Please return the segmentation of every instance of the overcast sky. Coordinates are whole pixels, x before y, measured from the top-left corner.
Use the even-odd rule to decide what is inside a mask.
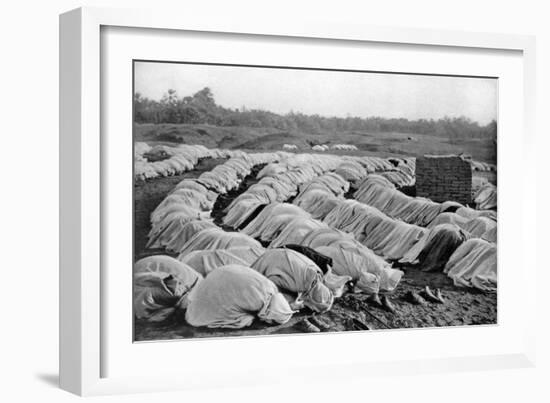
[[[497,117],[497,79],[489,79],[431,76],[418,76],[398,74],[341,72],[248,67],[196,65],[168,63],[136,62],[135,67],[135,91],[151,99],[159,100],[168,89],[175,89],[180,97],[190,95],[207,86],[211,88],[217,104],[231,108],[265,109],[282,115],[291,111],[328,116],[347,116],[419,119],[436,119],[446,116],[465,116],[482,124],[486,124]]]

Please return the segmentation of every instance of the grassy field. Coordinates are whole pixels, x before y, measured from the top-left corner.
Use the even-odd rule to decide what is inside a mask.
[[[496,164],[496,145],[490,140],[473,140],[454,142],[447,138],[442,136],[409,133],[352,131],[314,134],[279,130],[271,128],[231,127],[222,127],[200,124],[196,125],[182,124],[135,124],[135,140],[153,143],[172,143],[201,144],[210,148],[222,148],[261,151],[272,151],[281,150],[284,143],[295,144],[299,148],[298,152],[311,152],[311,144],[335,144],[342,143],[356,145],[359,150],[355,152],[345,151],[332,151],[330,153],[352,155],[374,155],[383,157],[392,156],[420,156],[426,154],[458,154],[462,153],[470,155],[477,160]]]

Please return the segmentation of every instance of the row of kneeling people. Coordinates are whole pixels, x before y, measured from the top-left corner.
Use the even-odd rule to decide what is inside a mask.
[[[208,218],[218,196],[238,187],[246,176],[251,172],[253,167],[278,160],[282,155],[275,153],[259,153],[255,154],[245,154],[239,157],[231,158],[210,171],[202,173],[198,178],[181,180],[154,210],[151,215],[151,229],[149,235],[148,248],[163,248],[173,249],[179,247],[181,243],[179,235],[182,230],[183,225],[192,220],[199,218]],[[208,225],[206,220],[200,225]]]
[[[369,175],[357,185],[357,191],[353,194],[356,200],[374,207],[391,217],[412,224],[428,228],[443,213],[454,213],[457,221],[482,217],[490,219],[496,222],[496,212],[489,209],[496,207],[496,186],[487,183],[477,191],[476,197],[478,209],[474,210],[454,201],[440,203],[421,197],[413,197],[406,195],[400,191],[389,181],[380,175]]]
[[[207,217],[218,196],[238,187],[244,177],[250,173],[253,166],[263,163],[268,163],[257,175],[258,183],[254,184],[232,202],[226,209],[227,214],[224,218],[224,224],[237,228],[245,225],[252,212],[265,205],[274,202],[281,202],[296,195],[300,184],[314,181],[317,176],[322,175],[324,184],[332,189],[338,197],[349,190],[349,181],[362,180],[373,168],[372,163],[381,164],[388,161],[373,157],[354,159],[332,156],[314,156],[306,154],[294,155],[295,154],[270,153],[266,154],[253,154],[232,158],[208,172],[203,173],[196,179],[184,179],[175,188],[157,207],[151,216],[152,229],[149,235],[149,247],[157,248],[166,247],[170,249],[181,246],[181,242],[178,237],[184,223],[198,217]],[[317,185],[310,182],[310,188]]]
[[[491,211],[484,212],[462,207],[455,212],[440,212],[440,206],[446,205],[426,201],[425,206],[435,206],[436,210],[426,228],[391,218],[375,207],[356,200],[348,200],[338,196],[329,188],[321,185],[322,176],[315,187],[304,185],[293,202],[315,218],[334,229],[353,235],[356,240],[384,258],[409,265],[417,265],[425,270],[438,271],[442,270],[450,276],[457,285],[474,287],[485,290],[495,290],[497,281],[496,254],[496,242],[497,222],[493,220]],[[293,233],[299,232],[294,228]],[[378,179],[374,175],[372,180]]]
[[[322,283],[333,297],[344,290],[335,286],[343,284],[341,277],[348,276],[356,283],[356,288],[364,292],[376,292],[380,289],[390,290],[400,280],[399,270],[391,269],[385,261],[355,239],[352,234],[358,230],[363,243],[371,238],[362,239],[363,232],[379,233],[381,231],[367,231],[364,220],[358,220],[357,212],[368,213],[364,218],[375,212],[372,217],[383,217],[375,208],[336,198],[338,203],[343,202],[343,210],[332,211],[336,205],[329,209],[323,218],[330,216],[324,223],[313,219],[310,214],[297,206],[284,203],[268,203],[243,229],[242,233],[227,233],[206,220],[193,220],[186,216],[176,240],[181,243],[174,250],[180,253],[180,258],[196,270],[201,271],[200,267],[213,259],[217,262],[213,267],[218,268],[230,264],[236,264],[245,267],[252,267],[267,252],[255,238],[271,242],[270,246],[277,249],[291,242],[303,247],[310,247],[333,258],[334,273],[323,273]],[[433,259],[439,264],[446,259],[444,270],[460,285],[489,289],[496,284],[496,248],[480,240],[468,240],[448,224],[428,230],[419,227],[418,232],[423,237],[417,237],[407,250],[401,251],[401,258],[406,258],[413,262],[433,254],[427,252],[440,244],[441,259]],[[342,197],[347,182],[330,173],[324,173],[303,184],[295,201],[299,202],[306,191],[328,189],[328,195]],[[418,246],[414,256],[413,245],[419,244],[424,240],[422,247]],[[295,308],[299,306],[298,297],[293,303]],[[339,227],[350,234],[338,231]],[[312,309],[316,304],[309,302]],[[400,232],[391,231],[388,235]]]
[[[316,156],[301,154],[279,162],[270,164],[263,168],[258,175],[259,182],[253,185],[235,199],[226,209],[227,214],[224,218],[224,224],[236,228],[241,228],[256,209],[267,204],[275,202],[283,202],[297,195],[299,191],[303,191],[302,186],[307,186],[311,189],[318,185],[329,187],[337,196],[341,196],[348,191],[351,183],[361,181],[373,168],[369,163],[385,161],[371,157],[367,159],[363,158],[328,156]],[[323,183],[316,184],[317,179]]]
[[[317,312],[325,312],[331,308],[335,297],[340,296],[350,280],[350,276],[338,276],[329,269],[325,272],[314,262],[306,256],[290,248],[267,249],[257,258],[254,252],[237,249],[202,251],[181,261],[164,255],[152,256],[140,260],[134,264],[134,313],[137,318],[152,321],[162,321],[179,311],[185,312],[186,321],[193,326],[240,328],[250,325],[256,317],[267,322],[286,323],[295,312],[305,307]]]
[[[151,215],[151,227],[148,248],[164,248],[178,252],[188,239],[189,232],[216,226],[207,219],[218,196],[238,187],[244,177],[250,173],[253,166],[268,163],[257,175],[259,182],[253,185],[233,201],[226,211],[231,210],[232,214],[225,216],[225,224],[237,226],[246,221],[246,213],[253,211],[259,206],[277,200],[285,200],[297,193],[298,184],[309,180],[325,170],[336,167],[340,160],[331,157],[321,158],[314,158],[308,155],[284,155],[278,154],[252,154],[247,158],[233,158],[209,172],[205,172],[196,179],[184,179],[174,189],[156,208]],[[196,223],[191,227],[183,227],[189,222],[198,218],[206,219]]]
[[[299,154],[285,160],[265,166],[257,175],[259,181],[233,200],[225,210],[226,214],[223,220],[224,224],[233,228],[239,228],[245,225],[252,213],[262,206],[275,202],[282,202],[296,195],[300,184],[305,183],[330,170],[337,168],[341,163],[341,158],[333,156],[316,156],[305,154]]]
[[[134,267],[134,311],[137,318],[150,321],[163,321],[178,312],[185,312],[186,323],[196,327],[225,328],[242,328],[248,326],[257,318],[268,323],[285,324],[294,313],[305,307],[318,312],[330,310],[335,297],[341,296],[351,280],[351,276],[337,275],[329,268],[325,273],[313,260],[290,248],[266,249],[259,257],[253,257],[258,253],[240,248],[224,250],[199,251],[182,261],[164,255],[152,256],[139,260]],[[488,273],[496,258],[491,245],[480,239],[471,239],[460,246],[452,255],[445,269],[451,277],[455,276],[460,281],[464,278],[463,274],[482,264]],[[358,271],[361,266],[369,262],[360,261],[359,256],[343,248],[337,248],[340,255],[340,262],[334,262],[335,267],[343,262]],[[362,277],[356,284],[355,290],[367,293],[371,285],[375,288],[376,279],[374,275],[370,278],[361,272]],[[491,285],[491,276],[475,278],[481,287]],[[329,252],[331,247],[320,247],[320,251]],[[472,252],[481,259],[481,263],[472,258]]]
[[[309,214],[292,204],[274,203],[267,206],[240,232],[225,232],[207,220],[197,219],[186,222],[174,241],[180,242],[178,260],[162,256],[155,256],[143,259],[136,263],[136,285],[144,272],[159,271],[157,261],[170,262],[188,273],[192,270],[197,276],[182,276],[188,279],[187,284],[175,288],[182,292],[167,301],[177,303],[176,308],[171,306],[161,312],[171,313],[176,309],[186,309],[186,318],[191,325],[217,327],[243,327],[252,321],[254,311],[249,303],[225,298],[223,293],[248,295],[248,287],[254,287],[253,294],[262,298],[264,304],[257,303],[253,306],[266,308],[270,295],[261,294],[274,287],[258,289],[258,275],[250,273],[250,269],[260,274],[292,297],[285,300],[288,306],[297,311],[302,305],[316,311],[329,310],[335,297],[340,296],[348,289],[369,294],[394,290],[403,274],[348,235],[321,224],[303,227],[301,217],[305,223]],[[151,320],[163,319],[165,315],[156,313],[159,304],[154,304],[150,311],[142,309],[155,293],[144,287],[136,286],[136,316]],[[220,288],[228,277],[236,279],[230,283],[235,287],[243,287],[243,292],[235,293],[231,287],[220,294]],[[271,248],[266,250],[254,236],[262,240],[271,239]],[[226,319],[226,308],[235,313]],[[167,270],[165,275],[171,282],[173,276]],[[293,216],[294,220],[286,221],[285,216]],[[206,278],[200,287],[198,279]],[[279,298],[278,306],[284,305],[283,301]],[[161,289],[166,293],[166,287],[160,284]],[[218,284],[217,278],[225,279]],[[223,269],[223,274],[214,274]],[[257,279],[248,283],[249,278]]]
[[[289,242],[306,245],[309,235],[319,232],[327,232],[339,242],[346,242],[349,238],[364,249],[363,255],[369,254],[383,260],[377,256],[373,252],[389,260],[398,260],[402,263],[417,264],[427,270],[442,270],[456,249],[470,238],[478,238],[487,232],[491,224],[497,224],[485,217],[477,217],[467,222],[468,232],[451,222],[446,222],[445,217],[453,218],[452,213],[442,213],[440,223],[427,229],[404,223],[386,216],[375,208],[352,200],[346,200],[341,197],[346,187],[346,183],[330,172],[317,177],[301,187],[300,194],[293,200],[296,205],[283,203],[270,203],[261,205],[255,209],[245,209],[239,214],[248,220],[245,226],[239,226],[243,233],[226,233],[211,223],[199,220],[187,223],[168,245],[169,249],[182,254],[208,248],[223,248],[239,246],[261,246],[254,238],[270,243],[270,247],[280,247]],[[462,272],[462,278],[454,277],[455,283],[489,289],[496,286],[496,266],[484,265],[485,256],[491,257],[496,254],[496,248],[487,243],[485,249],[489,250],[489,254],[482,254],[483,258],[474,259],[474,263],[469,270]],[[189,240],[192,235],[208,227],[208,231],[200,232],[194,240]],[[496,236],[496,225],[491,227]],[[238,209],[238,203],[231,208]],[[476,251],[472,249],[471,253],[475,255]],[[469,223],[476,224],[470,228]],[[453,271],[448,275],[453,277]]]
[[[149,247],[159,248],[175,242],[176,246],[182,243],[176,239],[184,223],[190,219],[208,216],[218,196],[238,187],[244,177],[250,173],[253,166],[268,163],[257,175],[259,182],[253,185],[231,203],[226,210],[228,213],[224,219],[224,224],[236,227],[246,224],[246,219],[252,211],[263,205],[276,201],[280,202],[296,195],[300,184],[310,182],[317,176],[324,174],[326,184],[332,188],[339,187],[338,191],[340,196],[349,189],[349,182],[360,180],[373,170],[381,167],[385,163],[393,165],[386,160],[373,157],[354,158],[331,156],[316,156],[305,154],[288,154],[280,153],[246,154],[232,158],[208,172],[204,172],[197,179],[184,179],[174,189],[157,207],[151,216],[152,229],[149,235]]]
[[[266,208],[240,232],[226,232],[214,225],[203,228],[203,220],[194,220],[187,223],[181,235],[188,239],[180,249],[178,259],[174,260],[165,256],[145,258],[136,264],[136,274],[142,273],[147,263],[156,259],[183,263],[188,273],[190,268],[203,279],[205,285],[181,300],[182,295],[174,296],[173,301],[179,301],[177,307],[187,310],[186,317],[191,325],[217,327],[243,327],[252,320],[250,304],[223,298],[224,308],[220,308],[217,298],[222,296],[209,297],[220,293],[215,279],[223,275],[214,273],[229,266],[237,265],[239,274],[225,273],[223,278],[236,277],[244,279],[258,276],[253,274],[243,275],[249,268],[259,273],[275,284],[282,291],[293,296],[286,301],[294,311],[304,305],[315,311],[329,310],[335,297],[339,297],[348,289],[369,294],[394,290],[403,273],[392,268],[389,264],[349,236],[322,225],[307,232],[298,226],[294,232],[295,222],[288,222],[289,231],[282,230],[270,249],[266,249],[248,233],[256,233],[259,239],[267,239],[269,230],[273,229],[268,218],[276,219],[288,215],[308,215],[297,206],[283,203],[274,203]],[[150,314],[136,307],[136,316],[141,318],[164,319],[164,315],[156,315],[156,306]],[[143,307],[143,301],[149,301],[142,287],[136,287],[137,296],[134,303]],[[234,317],[220,321],[219,316],[224,316],[228,305],[232,311],[237,311],[238,321]],[[235,285],[247,290],[248,285],[239,280]],[[199,282],[193,277],[187,282],[195,285]],[[187,284],[178,290],[188,290],[192,287]],[[242,306],[246,306],[245,313],[240,310]],[[271,236],[278,234],[276,227]],[[176,308],[171,307],[167,312],[172,312]],[[231,288],[225,291],[235,294]],[[248,295],[246,290],[239,294]],[[274,221],[274,227],[281,226]],[[283,245],[276,244],[288,241]],[[297,243],[288,245],[293,241]]]
[[[239,209],[239,203],[231,204],[227,216],[238,215],[244,222],[233,223],[226,221],[227,225],[240,229],[242,233],[226,233],[207,221],[200,220],[187,223],[177,235],[167,248],[177,253],[186,253],[207,248],[216,248],[232,246],[250,246],[251,242],[259,246],[257,239],[276,248],[291,242],[307,246],[308,236],[320,232],[327,232],[339,242],[345,242],[349,239],[364,249],[363,255],[374,255],[382,262],[386,259],[406,264],[415,264],[427,270],[443,270],[456,249],[471,238],[485,238],[489,232],[496,241],[496,222],[487,217],[464,218],[463,222],[458,222],[456,213],[441,213],[427,229],[390,218],[374,207],[342,197],[349,184],[337,175],[329,171],[300,186],[300,191],[292,204],[263,201],[255,208]],[[493,261],[497,247],[490,242],[478,242],[473,240],[468,244],[475,244],[490,252],[481,254],[472,260],[474,264],[459,277],[451,270],[449,274],[458,285],[468,285],[484,289],[496,288],[496,265],[486,265],[484,261]],[[209,231],[202,232],[191,242],[190,237],[198,231],[210,227]],[[470,253],[475,256],[478,249],[471,249]]]
[[[152,147],[145,143],[139,142],[134,145],[134,176],[135,180],[145,180],[161,176],[162,177],[177,175],[193,169],[198,163],[200,159],[209,158],[226,158],[239,156],[243,155],[241,151],[214,149],[209,149],[201,145],[181,145],[174,147],[159,145]]]

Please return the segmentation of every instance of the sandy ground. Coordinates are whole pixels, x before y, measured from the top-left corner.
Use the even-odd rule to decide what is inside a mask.
[[[363,294],[347,294],[336,300],[332,309],[328,313],[318,314],[304,310],[297,314],[286,324],[274,326],[257,321],[249,328],[239,330],[194,328],[186,324],[182,316],[175,317],[166,322],[155,324],[142,321],[135,321],[135,341],[228,336],[245,336],[299,333],[304,332],[303,319],[313,317],[328,327],[319,326],[321,332],[328,331],[334,332],[347,331],[432,327],[497,324],[497,295],[493,293],[484,293],[475,290],[455,287],[450,279],[444,273],[426,273],[419,268],[401,267],[405,274],[396,290],[388,295],[395,309],[395,313],[369,303]],[[202,172],[210,170],[224,160],[204,160],[199,163],[195,170],[175,177],[159,178],[135,184],[135,259],[166,252],[159,250],[146,249],[147,235],[150,229],[149,216],[152,211],[178,182],[184,178],[199,176]],[[424,305],[417,305],[408,301],[406,294],[410,291],[421,292],[427,284],[433,289],[440,288],[446,304],[432,303],[428,302]],[[216,204],[213,215],[218,223],[221,216],[221,209],[239,194],[255,182],[254,173],[247,177],[240,188],[221,198]]]

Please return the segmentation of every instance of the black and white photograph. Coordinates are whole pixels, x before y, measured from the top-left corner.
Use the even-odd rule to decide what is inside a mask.
[[[282,0],[275,2],[206,0],[202,2],[121,0],[29,1],[3,3],[2,128],[4,265],[1,400],[5,402],[73,403],[89,397],[94,402],[143,403],[163,401],[209,403],[353,402],[412,403],[516,402],[547,403],[550,374],[550,334],[547,256],[550,222],[549,156],[550,66],[550,26],[545,2],[462,1],[454,7],[437,0],[346,1]]]
[[[276,66],[235,65],[145,60],[133,60],[133,285],[134,342],[202,338],[280,335],[485,325],[497,325],[497,165],[498,77],[432,75],[374,71],[337,70]]]

